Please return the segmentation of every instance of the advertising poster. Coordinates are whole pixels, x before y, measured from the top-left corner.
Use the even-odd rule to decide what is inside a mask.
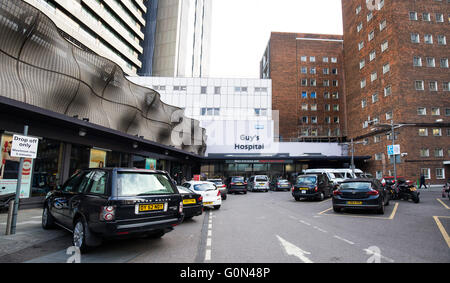
[[[1,137],[0,174],[0,195],[15,193],[16,191],[20,159],[21,158],[11,157],[12,136],[4,134]],[[29,158],[25,158],[23,163],[22,178],[21,187],[20,198],[26,198],[30,197],[31,182],[32,178],[33,159]]]
[[[90,161],[89,168],[104,168],[106,165],[106,151],[101,150],[97,149],[91,149],[90,154]]]
[[[156,169],[157,160],[148,158],[146,158],[145,170],[146,169],[153,170],[157,170]]]

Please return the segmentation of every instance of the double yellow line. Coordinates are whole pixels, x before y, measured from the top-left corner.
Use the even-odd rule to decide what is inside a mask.
[[[433,216],[434,219],[441,233],[449,248],[450,248],[450,238],[446,230],[439,219],[440,218],[450,218],[450,217],[444,216]]]

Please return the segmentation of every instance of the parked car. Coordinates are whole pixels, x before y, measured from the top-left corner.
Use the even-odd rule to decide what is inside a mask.
[[[220,209],[222,202],[221,194],[219,190],[214,183],[205,181],[189,181],[182,184],[183,187],[187,188],[192,191],[199,194],[203,197],[203,206],[212,207],[215,209]]]
[[[384,214],[385,210],[385,206],[389,204],[389,195],[377,179],[359,178],[357,179],[350,179],[342,182],[338,189],[333,192],[332,204],[335,212],[339,212],[345,208],[370,209],[376,210],[380,214]]]
[[[270,189],[276,191],[283,190],[287,191],[291,190],[292,186],[290,182],[288,180],[284,179],[280,179],[274,178],[270,184]]]
[[[190,219],[203,213],[203,198],[201,194],[198,194],[185,187],[181,186],[177,186],[177,188],[183,199],[183,207],[184,219]]]
[[[227,191],[229,194],[238,193],[242,193],[246,194],[247,192],[247,182],[244,181],[244,177],[240,176],[232,176],[227,178],[225,183],[227,187]]]
[[[248,190],[253,192],[254,191],[261,191],[268,192],[270,188],[269,183],[269,178],[265,175],[257,175],[255,176],[251,176],[248,182],[247,187]]]
[[[207,179],[207,181],[214,183],[216,185],[220,192],[222,197],[222,200],[226,200],[227,198],[227,188],[225,184],[223,183],[222,179]]]
[[[333,190],[333,184],[329,180],[326,174],[308,174],[304,175],[299,175],[292,189],[292,194],[295,200],[298,201],[304,198],[309,199],[316,199],[323,200],[327,197],[331,197]]]
[[[102,239],[139,234],[145,234],[150,237],[161,237],[166,233],[172,231],[173,227],[182,222],[183,218],[183,206],[182,197],[166,172],[149,170],[112,168],[84,169],[74,175],[61,187],[48,193],[43,206],[42,225],[44,229],[52,228],[55,224],[73,232],[73,245],[79,248],[82,252],[86,252],[89,248],[101,245]]]

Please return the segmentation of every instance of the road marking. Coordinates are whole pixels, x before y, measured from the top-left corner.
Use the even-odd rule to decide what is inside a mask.
[[[438,199],[436,200],[441,203],[446,209],[450,209],[450,207],[447,206],[442,200]]]
[[[306,226],[311,226],[311,224],[305,221],[302,220],[298,221],[301,222],[303,224],[308,225]]]
[[[34,224],[41,224],[41,221],[22,221],[24,222],[19,222],[15,225],[19,225]],[[0,225],[5,225],[8,223],[4,222],[6,223],[0,223]]]
[[[326,199],[322,201],[318,202],[319,203],[323,203],[331,200],[331,198],[327,198],[329,199]]]
[[[205,255],[205,261],[210,261],[211,259],[211,249],[207,249]]]
[[[355,243],[339,236],[335,235],[333,237],[340,240],[345,242],[351,245],[354,245]]]
[[[450,218],[450,217],[442,216],[433,216],[434,219],[441,233],[449,248],[450,248],[450,238],[446,230],[439,219],[439,217],[446,218]]]
[[[321,232],[326,233],[327,233],[327,231],[320,228],[321,227],[314,226],[313,228]]]
[[[209,212],[208,227],[207,236],[207,240],[206,244],[207,248],[205,252],[205,256],[204,261],[209,261],[211,260],[211,256],[212,238],[212,219],[213,215],[212,211]]]
[[[351,215],[347,213],[343,213],[337,214],[338,213],[329,214],[325,213],[327,212],[333,209],[334,208],[330,208],[319,213],[318,212],[319,215],[336,216],[346,217],[365,218],[377,219],[388,220],[393,220],[397,212],[399,204],[400,203],[396,202],[392,212],[390,216],[388,217],[367,216],[359,215]]]
[[[281,236],[276,235],[276,236],[284,249],[288,255],[294,256],[300,259],[302,262],[307,263],[314,263],[305,255],[310,255],[311,253],[303,250],[291,243],[287,241],[280,237]]]
[[[207,239],[207,244],[206,245],[207,247],[211,247],[212,243],[212,239],[210,238]]]
[[[380,263],[380,261],[376,259],[378,258],[382,258],[391,263],[392,263],[396,262],[392,259],[385,256],[381,255],[381,252],[379,252],[379,248],[378,248],[374,246],[372,247],[367,248],[369,249],[363,249],[368,255],[372,255],[374,256],[373,258],[369,258],[368,263]]]

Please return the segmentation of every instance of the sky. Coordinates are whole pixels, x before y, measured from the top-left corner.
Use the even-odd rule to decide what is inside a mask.
[[[213,9],[212,14],[211,56],[210,77],[217,78],[259,78],[259,63],[266,48],[271,32],[292,32],[330,34],[342,34],[342,17],[341,0],[212,0]]]

